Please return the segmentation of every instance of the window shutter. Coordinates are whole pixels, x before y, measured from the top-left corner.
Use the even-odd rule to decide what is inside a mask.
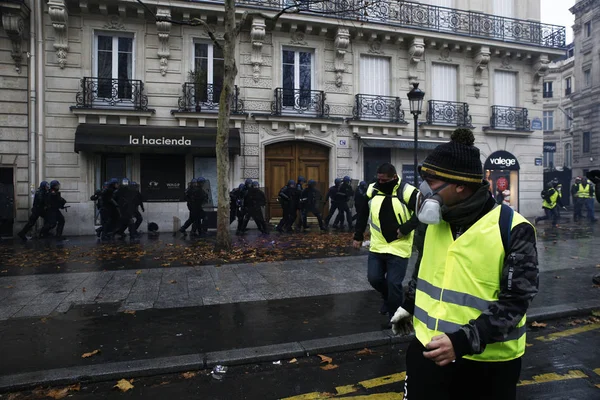
[[[493,0],[493,13],[497,16],[510,18],[514,18],[514,0]]]
[[[360,61],[360,93],[364,94],[384,96],[389,96],[391,91],[390,88],[390,59],[385,57],[361,56]]]
[[[456,66],[452,65],[436,64],[432,64],[432,95],[431,100],[446,101],[450,101],[454,102],[458,101],[457,90],[457,79],[458,71]]]
[[[517,103],[516,95],[517,91],[517,77],[516,73],[500,71],[495,71],[494,84],[494,105],[516,107]]]

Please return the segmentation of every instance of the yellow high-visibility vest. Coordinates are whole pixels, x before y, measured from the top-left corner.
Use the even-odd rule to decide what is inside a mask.
[[[587,199],[592,197],[590,194],[590,188],[589,184],[584,186],[583,184],[579,184],[578,187],[578,192],[576,193],[576,197],[583,198]]]
[[[548,209],[552,209],[556,207],[557,205],[557,200],[559,196],[559,192],[554,189],[554,193],[550,196],[550,201],[548,202],[545,198],[543,201],[543,207]]]
[[[505,252],[500,231],[499,220],[501,207],[499,206],[484,216],[458,238],[454,240],[450,225],[444,221],[435,225],[429,225],[426,232],[423,254],[418,275],[413,322],[417,339],[425,346],[429,343],[434,336],[458,331],[460,327],[479,317],[481,313],[487,310],[491,302],[498,301],[501,279],[505,256]],[[497,342],[488,344],[482,354],[466,356],[464,358],[477,361],[508,361],[524,355],[526,340],[526,316],[523,316],[514,329],[504,338],[498,338]],[[529,223],[524,217],[514,211],[511,228],[524,222]]]
[[[402,182],[400,180],[393,190],[391,195],[387,195],[377,190],[374,186],[376,184],[370,184],[367,190],[367,198],[369,198],[371,226],[370,252],[385,254],[390,254],[405,258],[409,258],[412,253],[412,246],[414,234],[412,231],[407,235],[401,238],[388,243],[381,232],[381,225],[379,217],[382,204],[386,197],[391,197],[395,216],[399,224],[404,224],[411,218],[413,213],[406,207],[415,188],[412,185],[405,183],[403,189],[402,197],[405,202],[401,202],[397,194]]]

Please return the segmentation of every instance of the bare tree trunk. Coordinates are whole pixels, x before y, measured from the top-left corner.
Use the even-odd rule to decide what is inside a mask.
[[[217,125],[216,154],[217,164],[217,233],[215,250],[231,250],[230,217],[229,186],[229,148],[228,144],[230,124],[231,107],[234,100],[234,84],[237,73],[237,68],[235,60],[235,51],[237,39],[235,19],[235,0],[225,0],[225,28],[223,49],[224,69],[223,86],[219,102],[219,111]]]

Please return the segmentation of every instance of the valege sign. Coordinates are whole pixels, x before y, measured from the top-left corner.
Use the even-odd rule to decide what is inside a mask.
[[[191,146],[192,144],[191,139],[186,139],[185,136],[181,136],[181,138],[174,138],[156,137],[158,138],[151,137],[147,137],[143,134],[140,139],[140,137],[134,137],[133,135],[129,135],[129,145],[146,145],[169,146],[173,145],[178,146]]]
[[[512,159],[500,157],[496,157],[498,158],[491,158],[490,161],[493,165],[501,167],[510,167],[515,165],[516,163],[516,159]]]

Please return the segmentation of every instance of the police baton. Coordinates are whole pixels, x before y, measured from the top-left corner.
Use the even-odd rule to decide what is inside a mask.
[[[71,207],[69,206],[64,206],[61,208],[65,210],[65,212],[69,212],[68,211],[67,209]]]

